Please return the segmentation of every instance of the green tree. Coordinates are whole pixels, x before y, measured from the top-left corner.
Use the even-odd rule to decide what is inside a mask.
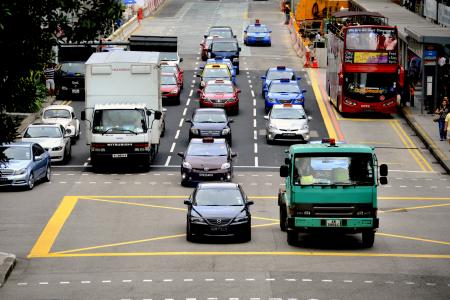
[[[11,142],[15,138],[18,121],[6,113],[13,111],[29,112],[36,108],[37,102],[42,96],[43,73],[44,65],[52,60],[52,46],[56,45],[58,41],[73,42],[94,41],[109,34],[113,23],[122,16],[123,8],[122,0],[17,0],[13,1],[0,1],[0,50],[1,54],[0,73],[0,144]]]

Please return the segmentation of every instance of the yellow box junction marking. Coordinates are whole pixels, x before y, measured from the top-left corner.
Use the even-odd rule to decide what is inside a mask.
[[[417,258],[450,259],[450,255],[420,254],[386,253],[364,253],[326,252],[278,251],[267,251],[263,252],[257,251],[208,252],[208,251],[193,252],[179,251],[157,252],[142,252],[92,253],[73,253],[84,251],[156,241],[184,237],[186,234],[180,234],[156,237],[145,239],[93,246],[50,253],[51,249],[62,228],[72,212],[76,204],[80,201],[94,201],[104,203],[121,204],[154,208],[169,209],[180,211],[186,211],[186,208],[182,208],[112,200],[108,200],[108,198],[137,199],[182,199],[188,197],[180,195],[181,196],[65,196],[46,226],[28,256],[28,258],[84,257],[131,256],[172,256],[191,255],[195,256],[208,255],[252,255],[267,256],[271,255],[278,256],[337,256],[360,257],[390,257]],[[442,241],[384,233],[376,233],[379,236],[391,237],[436,244],[445,245],[450,245],[450,242]],[[409,197],[385,197],[385,200],[400,200],[404,201],[413,200],[429,200],[450,201],[450,197],[431,198]],[[446,204],[441,204],[400,208],[384,211],[385,212],[392,212],[402,210],[420,209],[444,206],[450,206],[450,203]],[[271,223],[254,225],[251,227],[256,228],[279,225],[279,220],[270,218],[258,217],[251,217],[255,219],[271,221]],[[252,198],[263,199],[275,199],[278,197],[266,196],[255,196]]]

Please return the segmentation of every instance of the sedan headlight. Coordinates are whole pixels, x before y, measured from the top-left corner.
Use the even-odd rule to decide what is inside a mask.
[[[233,221],[233,223],[240,223],[247,222],[249,220],[249,216],[244,212],[241,213],[236,217],[235,218]]]
[[[309,130],[309,128],[308,124],[305,124],[302,129],[305,130]]]
[[[190,169],[192,168],[191,164],[189,162],[185,162],[185,160],[182,164],[183,168]]]
[[[192,215],[190,219],[191,223],[202,224],[206,224],[206,222],[203,218],[199,217],[194,217]]]
[[[50,150],[55,151],[60,151],[64,148],[61,146],[57,147],[54,147]]]
[[[276,99],[272,98],[268,98],[268,102],[271,103],[275,103],[278,101]]]
[[[192,134],[197,135],[199,134],[199,130],[195,128],[192,128],[190,129]]]
[[[272,123],[270,123],[268,127],[269,127],[269,130],[277,130],[278,129],[276,125]]]
[[[27,171],[27,169],[25,168],[17,170],[14,171],[14,175],[21,175],[26,173]]]
[[[172,90],[171,89],[170,94],[177,94],[178,93],[178,89],[176,88]]]
[[[223,163],[221,167],[221,169],[229,169],[231,166],[231,164],[227,162],[228,163]]]
[[[230,128],[224,128],[222,131],[222,135],[226,135],[230,133]]]

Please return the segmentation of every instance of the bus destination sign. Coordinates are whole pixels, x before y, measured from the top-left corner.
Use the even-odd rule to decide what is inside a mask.
[[[382,52],[374,52],[366,51],[362,52],[356,51],[345,51],[344,58],[344,63],[367,64],[395,64],[398,62],[397,55],[396,51]]]

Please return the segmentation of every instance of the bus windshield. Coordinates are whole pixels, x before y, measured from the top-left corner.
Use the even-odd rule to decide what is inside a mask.
[[[397,96],[396,80],[397,76],[395,73],[390,74],[382,73],[346,73],[344,79],[344,85],[345,95],[357,101],[370,102],[377,102]]]
[[[351,50],[370,50],[372,51],[377,50],[396,51],[397,47],[397,33],[395,29],[384,28],[362,27],[356,27],[352,28],[348,28],[346,34],[346,49]]]

